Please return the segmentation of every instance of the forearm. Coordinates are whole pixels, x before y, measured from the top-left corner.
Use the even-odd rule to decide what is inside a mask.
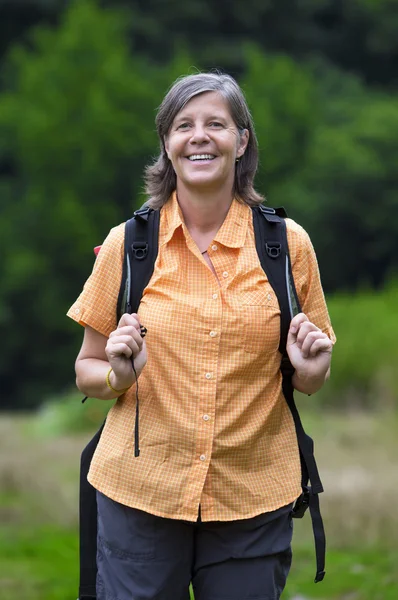
[[[292,383],[294,388],[298,391],[309,395],[313,394],[319,390],[323,385],[330,375],[330,366],[325,374],[323,373],[318,375],[309,377],[304,374],[301,374],[297,371],[294,372],[292,379]]]
[[[110,400],[119,397],[124,389],[130,387],[133,383],[135,378],[132,370],[132,377],[124,381],[119,380],[113,371],[110,372],[109,378],[111,386],[116,390],[120,390],[118,393],[110,389],[106,380],[107,375],[111,367],[109,362],[94,358],[85,358],[77,361],[75,366],[76,374],[76,384],[79,390],[85,395],[92,398],[96,398],[104,400]]]

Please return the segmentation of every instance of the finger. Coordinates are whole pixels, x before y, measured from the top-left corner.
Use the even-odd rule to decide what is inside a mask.
[[[110,334],[109,338],[111,338],[123,335],[132,336],[134,331],[135,333],[138,329],[132,325],[124,325],[126,326],[119,327]]]
[[[323,338],[316,339],[309,349],[309,355],[310,357],[314,357],[319,354],[323,352],[332,354],[333,345],[330,339],[326,336],[327,337]]]
[[[132,350],[134,355],[140,352],[143,346],[143,339],[139,332],[136,329],[130,328],[131,331],[130,335],[125,335],[113,336],[109,341],[111,345],[117,345],[121,343],[127,344]]]
[[[139,330],[134,329],[131,336],[132,341],[135,343],[138,349],[138,352],[142,349],[144,341]]]
[[[118,328],[125,326],[133,326],[135,329],[139,330],[140,328],[140,324],[138,316],[136,313],[131,314],[125,313],[124,313],[121,317],[118,324]]]
[[[297,334],[299,330],[302,323],[308,321],[308,317],[303,313],[298,313],[291,321],[290,326],[288,332],[287,341],[287,345],[291,345],[296,343],[297,339]]]
[[[143,341],[139,333],[134,329],[132,329],[129,334],[119,335],[115,335],[109,338],[110,345],[111,344],[125,343],[129,345],[133,342],[133,341],[139,345],[141,348]]]
[[[322,332],[316,325],[309,321],[307,321],[300,324],[299,329],[297,333],[297,345],[301,348],[303,347],[304,341],[309,334],[315,332],[323,333]]]
[[[322,333],[319,329],[315,331],[309,331],[301,343],[298,341],[297,343],[301,350],[304,358],[308,357],[311,348],[316,340],[326,338],[328,339],[326,335]]]
[[[289,333],[295,334],[299,331],[300,325],[306,321],[308,321],[308,317],[303,313],[298,313],[291,321],[289,329]]]
[[[122,356],[129,358],[133,355],[133,351],[132,347],[128,344],[120,342],[122,343],[111,344],[109,348],[107,345],[106,351],[108,358],[112,357],[114,358]]]

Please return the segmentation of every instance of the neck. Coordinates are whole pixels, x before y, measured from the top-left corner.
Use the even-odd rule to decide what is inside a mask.
[[[177,196],[179,205],[186,225],[191,234],[198,233],[203,234],[207,234],[211,233],[215,235],[221,226],[225,219],[233,200],[233,194],[225,193],[225,189],[214,192],[191,190],[182,185],[177,183]]]

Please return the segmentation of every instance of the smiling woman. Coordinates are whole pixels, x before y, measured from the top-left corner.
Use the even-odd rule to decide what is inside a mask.
[[[166,153],[173,167],[178,183],[179,197],[188,193],[198,193],[202,196],[205,189],[212,194],[220,192],[225,194],[225,190],[233,191],[235,178],[235,163],[244,154],[249,138],[249,134],[246,128],[239,131],[232,118],[227,101],[217,92],[207,92],[194,97],[186,105],[177,115],[173,122],[171,127],[164,140]]]
[[[229,162],[229,177],[232,181],[232,193],[251,206],[261,203],[265,198],[253,188],[253,183],[258,163],[258,149],[254,126],[251,115],[241,89],[233,78],[225,74],[208,73],[183,77],[176,81],[164,99],[157,114],[156,121],[161,150],[160,154],[155,163],[146,169],[146,189],[149,199],[148,204],[154,208],[160,208],[168,199],[177,186],[177,174],[166,147],[174,133],[185,134],[184,140],[188,149],[187,157],[195,152],[209,153],[208,140],[216,139],[233,142],[234,148],[230,148],[235,154],[234,159]],[[193,144],[189,146],[188,137],[193,138]],[[195,112],[200,105],[201,111],[200,116]]]
[[[124,314],[118,323],[115,316],[121,278],[124,247],[124,224],[112,229],[99,254],[92,274],[68,315],[86,327],[83,343],[76,361],[77,386],[85,395],[102,399],[118,398],[108,417],[90,467],[88,480],[97,491],[98,520],[97,599],[188,600],[191,581],[197,600],[264,598],[280,599],[291,564],[292,504],[301,492],[301,467],[294,424],[282,391],[280,340],[280,307],[257,256],[252,209],[264,200],[253,185],[258,159],[257,143],[252,119],[243,94],[235,80],[226,74],[205,73],[183,77],[175,82],[163,100],[156,119],[160,145],[160,155],[145,172],[148,205],[159,212],[159,251],[152,277],[146,287],[137,314]],[[290,219],[285,220],[292,268],[302,312],[291,320],[286,349],[295,372],[289,380],[298,390],[313,394],[327,379],[334,336],[324,299],[314,252],[306,232]],[[139,380],[141,415],[140,454],[136,458],[132,441],[136,411],[136,375]],[[144,340],[140,334],[141,322],[147,327],[148,333]]]

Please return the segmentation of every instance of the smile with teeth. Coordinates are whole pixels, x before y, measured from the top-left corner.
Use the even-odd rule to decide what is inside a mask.
[[[217,157],[213,156],[215,155],[207,154],[196,154],[188,157],[189,160],[192,161],[208,160],[212,160]]]

